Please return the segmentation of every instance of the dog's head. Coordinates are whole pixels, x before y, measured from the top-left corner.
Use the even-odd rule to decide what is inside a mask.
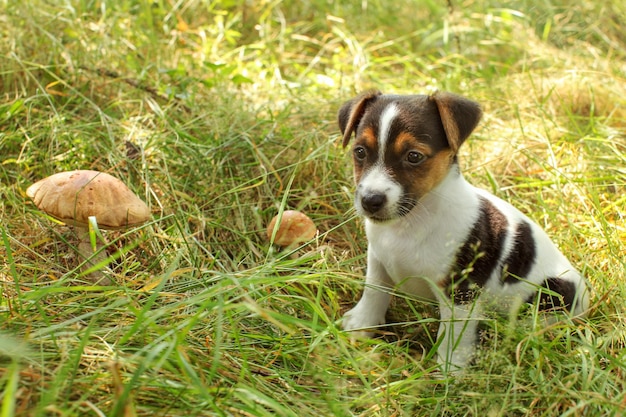
[[[409,213],[421,198],[427,194],[443,180],[456,161],[458,149],[479,122],[482,113],[478,103],[450,93],[438,92],[432,95],[384,95],[377,91],[369,91],[343,104],[338,114],[339,124],[343,137],[343,147],[347,146],[354,132],[356,138],[353,149],[354,170],[357,186],[355,205],[358,213],[376,222],[383,222],[399,218]]]

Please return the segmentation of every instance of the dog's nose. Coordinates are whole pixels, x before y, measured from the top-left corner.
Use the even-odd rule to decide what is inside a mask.
[[[369,194],[362,197],[361,202],[363,209],[372,214],[376,213],[383,208],[387,200],[387,199],[385,194]]]

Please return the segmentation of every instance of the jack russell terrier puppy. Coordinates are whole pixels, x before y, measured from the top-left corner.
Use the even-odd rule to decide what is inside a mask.
[[[355,209],[364,218],[368,244],[366,282],[362,298],[343,318],[342,327],[360,337],[372,337],[372,329],[384,324],[392,290],[398,290],[418,298],[437,301],[441,319],[438,334],[438,360],[444,372],[461,370],[471,362],[478,342],[478,325],[482,307],[488,304],[503,312],[515,312],[525,303],[538,302],[540,310],[566,310],[576,316],[583,316],[588,308],[589,298],[586,282],[538,225],[511,205],[483,190],[470,185],[461,174],[457,158],[458,150],[479,122],[482,112],[478,103],[447,92],[438,92],[432,95],[384,95],[377,91],[369,91],[343,104],[337,116],[345,148],[355,133],[353,155],[356,186]]]

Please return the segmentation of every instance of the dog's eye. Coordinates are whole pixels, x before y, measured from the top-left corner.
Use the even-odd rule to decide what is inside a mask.
[[[367,153],[364,147],[359,146],[354,149],[354,155],[357,160],[363,160],[366,158],[367,154]]]
[[[406,160],[411,164],[418,164],[422,162],[425,158],[425,155],[416,151],[410,151],[407,155]]]

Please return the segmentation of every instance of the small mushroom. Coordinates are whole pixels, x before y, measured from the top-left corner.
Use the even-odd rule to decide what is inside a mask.
[[[276,226],[280,215],[276,215],[271,221],[267,230],[267,238],[271,241],[274,236],[273,242],[277,245],[288,248],[292,248],[299,244],[310,240],[316,235],[317,231],[316,227],[312,220],[305,214],[294,210],[287,210],[282,213],[280,223]],[[274,231],[277,226],[277,229],[274,235]]]
[[[78,170],[58,173],[37,182],[30,186],[26,192],[40,210],[68,225],[74,226],[79,239],[78,250],[82,257],[89,260],[86,265],[87,269],[102,262],[106,257],[101,244],[97,242],[95,252],[92,250],[89,237],[89,218],[94,217],[99,228],[110,230],[136,226],[144,223],[150,219],[150,211],[146,204],[140,199],[120,180],[108,174],[96,171],[86,170]],[[110,284],[110,280],[102,275],[101,271],[96,271],[89,274],[88,279],[95,283],[106,285]]]

